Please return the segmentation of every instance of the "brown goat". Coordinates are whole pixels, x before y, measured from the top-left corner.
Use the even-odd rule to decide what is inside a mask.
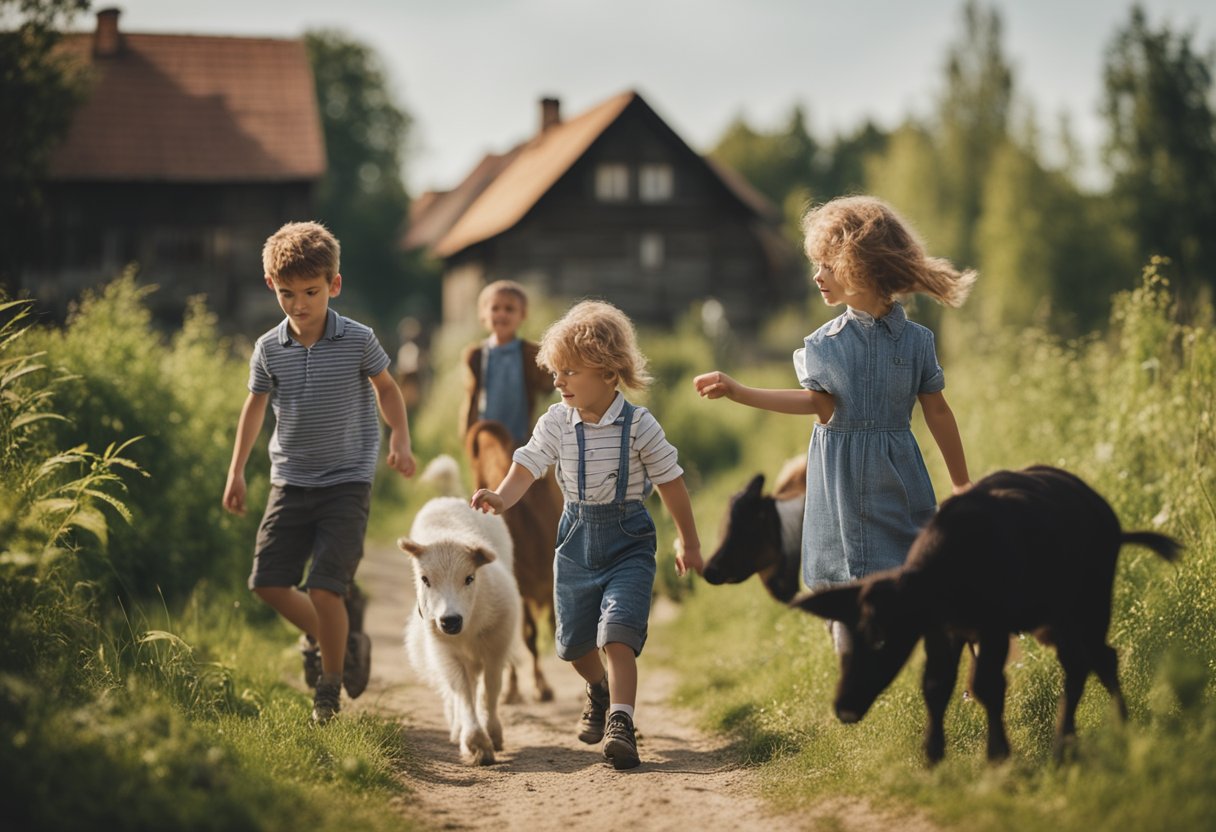
[[[1089,673],[1094,672],[1111,696],[1121,718],[1127,719],[1117,673],[1118,656],[1106,642],[1117,557],[1123,544],[1145,545],[1166,560],[1174,560],[1181,547],[1173,538],[1150,532],[1123,532],[1110,504],[1077,477],[1058,468],[1035,466],[1019,471],[999,471],[980,480],[968,491],[946,500],[914,541],[905,565],[849,584],[800,596],[793,605],[822,617],[846,623],[853,647],[841,655],[841,675],[833,707],[844,723],[857,722],[905,664],[916,643],[924,637],[926,658],[922,686],[929,717],[924,746],[930,765],[945,754],[944,715],[954,687],[963,642],[977,637],[980,647],[972,672],[972,691],[986,711],[988,723],[987,758],[1005,759],[1010,751],[1003,722],[1006,685],[1004,669],[1011,633],[1028,632],[1055,646],[1064,674],[1053,752],[1058,760],[1075,732],[1075,712]]]
[[[723,523],[719,546],[706,563],[703,576],[707,583],[714,585],[739,583],[757,573],[772,597],[782,603],[789,603],[799,590],[802,528],[806,489],[806,456],[800,455],[787,461],[779,474],[772,495],[763,495],[764,474],[757,474],[742,491],[731,498],[727,515]]]
[[[558,525],[562,509],[562,494],[551,472],[531,486],[511,511],[503,513],[514,547],[514,570],[523,602],[523,637],[533,660],[533,671],[537,700],[552,701],[553,692],[542,672],[537,648],[538,622],[547,620],[552,633],[554,626],[553,590],[553,562]],[[514,443],[509,431],[500,421],[480,420],[471,425],[466,435],[466,451],[472,470],[475,488],[496,488],[510,468]],[[521,699],[515,669],[512,664],[506,694],[506,702],[517,702]]]

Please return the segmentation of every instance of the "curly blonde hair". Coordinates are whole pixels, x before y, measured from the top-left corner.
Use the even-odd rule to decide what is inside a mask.
[[[814,262],[828,266],[837,280],[849,291],[872,289],[885,298],[916,292],[923,293],[948,306],[957,307],[964,302],[978,276],[974,270],[960,271],[947,259],[927,256],[923,245],[908,223],[888,204],[873,196],[851,196],[837,198],[809,210],[803,218],[806,255]]]
[[[328,284],[339,273],[340,244],[334,235],[322,224],[310,221],[286,223],[265,241],[262,255],[265,275],[275,281],[290,281],[297,278],[308,278],[324,276]]]
[[[601,301],[582,301],[574,306],[560,319],[548,327],[540,341],[537,363],[552,372],[578,365],[610,373],[621,386],[641,391],[653,381],[646,368],[647,360],[638,347],[635,329],[629,318],[614,305]]]

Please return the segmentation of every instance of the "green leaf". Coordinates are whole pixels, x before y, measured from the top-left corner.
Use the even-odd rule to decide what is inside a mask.
[[[91,533],[104,545],[108,542],[108,525],[105,517],[100,510],[91,506],[83,506],[68,520],[70,525]]]
[[[12,425],[14,429],[25,426],[32,423],[45,420],[56,420],[64,422],[69,422],[71,421],[61,414],[46,412],[37,412],[22,415],[13,420]]]

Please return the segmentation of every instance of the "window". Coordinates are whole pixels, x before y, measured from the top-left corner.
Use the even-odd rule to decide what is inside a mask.
[[[649,163],[641,166],[639,174],[639,198],[645,202],[656,202],[670,200],[673,194],[673,171],[671,165],[664,163]]]
[[[596,179],[595,186],[597,198],[602,201],[625,201],[629,195],[629,171],[628,166],[622,163],[606,163],[599,165],[596,171]]]
[[[639,250],[639,259],[643,269],[649,271],[657,270],[663,265],[665,252],[664,239],[660,233],[654,232],[646,232],[641,235]]]

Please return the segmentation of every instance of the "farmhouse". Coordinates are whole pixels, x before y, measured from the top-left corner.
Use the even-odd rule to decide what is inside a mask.
[[[466,323],[476,319],[476,295],[488,281],[514,279],[539,295],[566,301],[595,296],[616,303],[640,324],[669,325],[706,297],[719,300],[732,327],[748,330],[783,304],[805,298],[806,284],[801,257],[779,232],[780,212],[736,173],[693,151],[635,91],[626,91],[569,120],[563,120],[557,98],[542,99],[537,135],[502,154],[487,155],[454,190],[423,193],[413,204],[404,248],[422,249],[443,263],[443,323]]]
[[[161,287],[148,300],[158,318],[179,319],[187,296],[203,293],[228,326],[253,328],[275,309],[265,300],[259,265],[262,241],[284,222],[312,215],[313,190],[326,169],[325,151],[311,68],[302,41],[260,38],[125,33],[119,30],[119,9],[99,10],[95,32],[66,36],[63,48],[89,64],[92,91],[53,157],[45,190],[47,207],[33,262],[22,276],[23,288],[59,314],[82,289],[112,278],[132,261],[140,265],[140,280]]]

